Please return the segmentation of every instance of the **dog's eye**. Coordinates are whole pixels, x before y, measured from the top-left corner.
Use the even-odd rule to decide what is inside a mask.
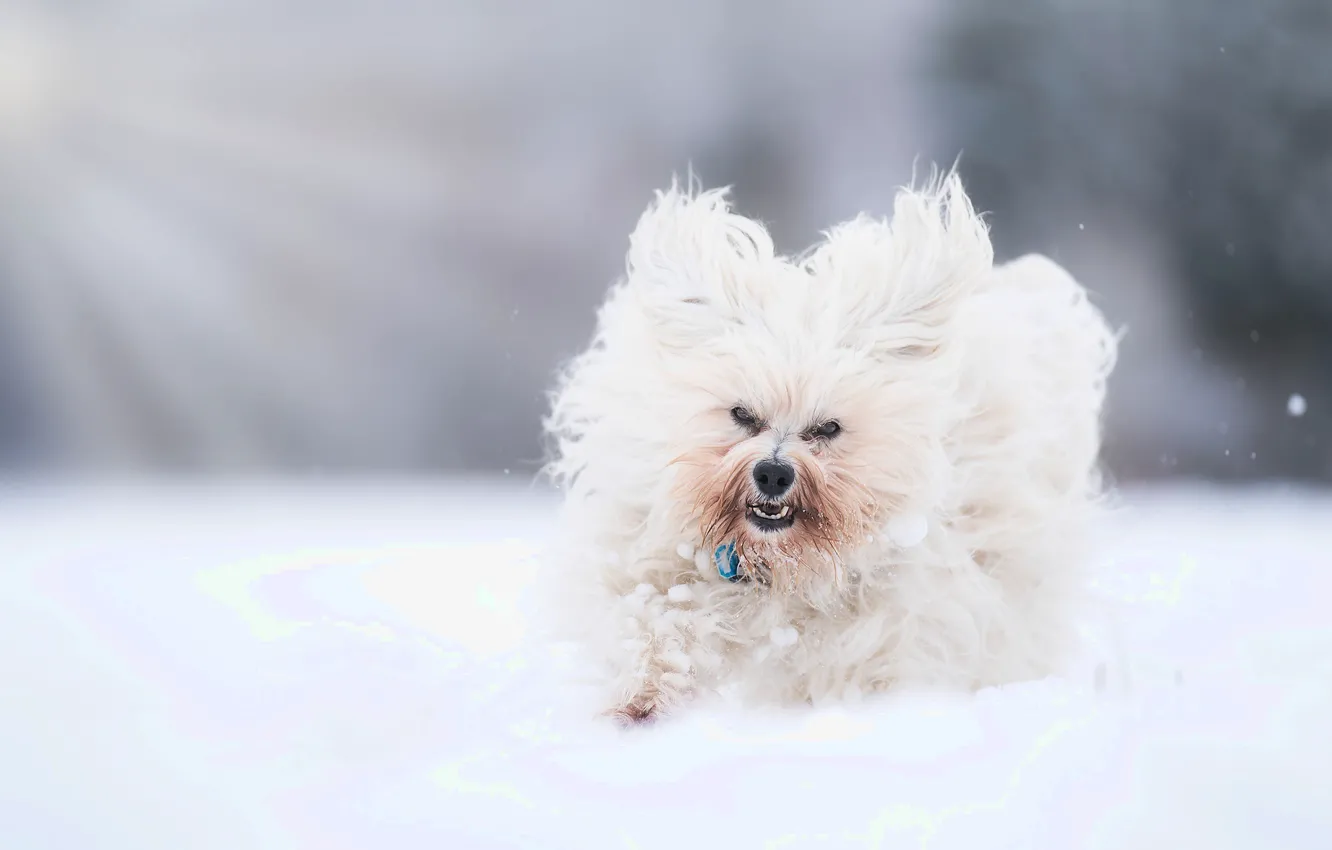
[[[840,423],[835,420],[830,420],[812,428],[806,432],[807,439],[823,439],[827,440],[836,437],[842,430]]]
[[[730,415],[735,424],[744,429],[752,433],[756,433],[761,429],[760,424],[755,416],[748,410],[742,406],[735,406],[730,411]]]

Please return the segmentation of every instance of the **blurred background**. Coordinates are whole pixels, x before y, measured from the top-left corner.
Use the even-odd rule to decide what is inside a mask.
[[[1332,9],[1322,0],[841,0],[816,4],[766,0],[522,3],[499,0],[3,0],[0,4],[0,463],[10,474],[490,473],[532,477],[541,461],[539,423],[553,370],[589,340],[596,305],[621,270],[628,232],[653,192],[691,165],[707,185],[733,184],[738,209],[768,222],[782,250],[800,250],[823,228],[863,210],[883,214],[916,162],[960,163],[978,206],[989,211],[1000,258],[1037,250],[1058,258],[1089,286],[1113,323],[1128,328],[1109,406],[1107,461],[1121,482],[1174,477],[1323,480],[1331,477],[1332,355]]]

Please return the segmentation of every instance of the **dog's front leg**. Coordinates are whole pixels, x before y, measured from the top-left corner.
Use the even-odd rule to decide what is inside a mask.
[[[689,612],[682,604],[681,593],[668,594],[649,584],[641,584],[631,593],[621,598],[625,609],[624,636],[615,703],[609,713],[624,723],[647,723],[688,699],[694,691],[699,659]]]

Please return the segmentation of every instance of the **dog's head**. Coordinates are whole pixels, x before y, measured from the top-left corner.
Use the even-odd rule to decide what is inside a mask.
[[[860,218],[832,230],[814,250],[797,259],[780,258],[763,226],[730,210],[723,191],[693,192],[674,187],[658,196],[632,234],[627,276],[602,309],[596,344],[572,367],[558,396],[551,423],[560,441],[559,471],[587,496],[615,498],[648,534],[676,535],[693,530],[709,548],[733,542],[749,575],[788,590],[820,578],[836,580],[847,557],[898,512],[925,512],[937,501],[948,476],[944,442],[956,401],[955,318],[959,305],[991,269],[992,253],[986,229],[953,174],[899,193],[891,222]]]

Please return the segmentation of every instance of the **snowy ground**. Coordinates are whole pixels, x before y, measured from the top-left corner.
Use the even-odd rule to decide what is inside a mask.
[[[0,846],[16,848],[593,848],[1321,848],[1332,843],[1332,497],[1298,493],[1180,490],[1135,494],[1119,522],[1103,585],[1120,637],[1067,678],[954,697],[892,696],[854,706],[758,715],[693,712],[644,732],[622,733],[591,717],[587,692],[566,683],[560,657],[531,638],[528,587],[551,521],[549,496],[523,487],[475,484],[10,490],[0,502]]]

